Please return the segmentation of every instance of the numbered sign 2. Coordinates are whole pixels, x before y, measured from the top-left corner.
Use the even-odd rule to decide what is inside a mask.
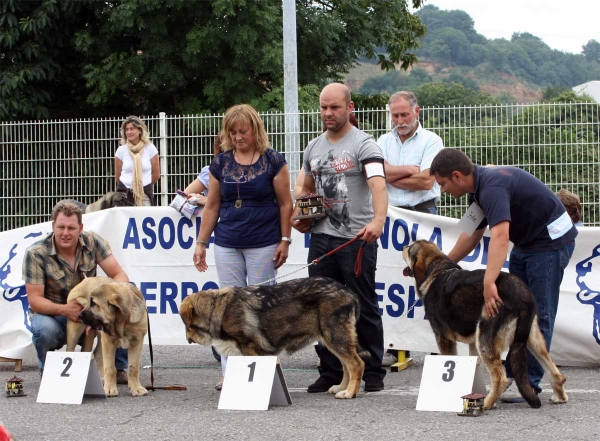
[[[81,404],[84,396],[105,397],[101,381],[95,361],[91,359],[91,352],[47,352],[44,371],[37,398],[37,403]]]
[[[486,394],[485,386],[481,370],[477,364],[477,357],[471,356],[438,356],[426,356],[420,386],[416,409],[427,411],[438,411],[461,412],[463,405],[462,396],[475,392]]]
[[[269,404],[278,405],[286,405],[291,404],[291,399],[280,367],[275,356],[258,356],[254,357],[244,356],[229,356],[227,362],[227,367],[219,402],[218,409],[241,410],[268,410]]]

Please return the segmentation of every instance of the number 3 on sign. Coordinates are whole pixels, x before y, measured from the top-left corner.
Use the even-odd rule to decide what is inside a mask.
[[[454,369],[456,365],[456,363],[452,360],[448,360],[444,365],[444,367],[448,368],[446,372],[442,375],[442,380],[445,382],[451,382],[454,377]]]
[[[426,356],[416,408],[417,410],[461,412],[463,404],[461,397],[474,392],[486,393],[480,369],[477,365],[477,357],[471,356]],[[479,388],[483,387],[483,391],[474,389]]]

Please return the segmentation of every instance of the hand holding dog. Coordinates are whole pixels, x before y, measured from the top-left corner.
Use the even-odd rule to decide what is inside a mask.
[[[79,314],[83,308],[81,304],[75,300],[72,300],[63,305],[63,311],[62,315],[71,321],[76,322],[80,322]]]
[[[498,294],[497,285],[496,287],[495,281],[489,284],[484,282],[484,298],[486,310],[487,314],[491,317],[493,317],[497,314],[499,309],[497,304],[504,305],[504,303]]]

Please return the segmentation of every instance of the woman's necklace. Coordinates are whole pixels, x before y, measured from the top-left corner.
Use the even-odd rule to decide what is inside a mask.
[[[239,182],[245,175],[247,170],[241,172],[239,178],[238,177],[237,190],[237,194],[238,198],[235,202],[235,208],[241,208],[242,206],[242,200],[240,194],[240,189]],[[255,147],[250,163],[244,167],[248,167],[252,165],[256,151]],[[234,152],[234,158],[235,156],[235,150]],[[239,165],[245,165],[243,164],[239,163],[241,164]]]

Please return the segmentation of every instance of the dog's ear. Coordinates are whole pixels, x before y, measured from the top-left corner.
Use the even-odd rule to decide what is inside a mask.
[[[129,289],[128,284],[122,284],[118,282],[114,282],[105,285],[99,288],[104,296],[108,304],[113,306],[128,320],[131,313],[132,301],[124,291]]]
[[[119,192],[115,192],[112,199],[114,207],[115,206],[133,206],[134,204],[128,200],[126,194],[124,193]]]
[[[191,296],[187,296],[182,302],[179,309],[179,313],[186,327],[187,328],[192,321],[193,317],[194,309],[193,302]]]
[[[130,311],[129,322],[132,323],[136,323],[140,322],[143,318],[145,309],[146,309],[145,300],[140,290],[132,284],[128,283],[124,285],[124,289],[129,290],[130,294],[129,294],[132,299],[132,306]]]
[[[423,256],[426,252],[421,245],[414,243],[410,250],[410,256],[413,263],[412,266],[412,270],[414,275],[415,281],[421,282],[425,279],[426,271],[426,264],[425,260]]]

